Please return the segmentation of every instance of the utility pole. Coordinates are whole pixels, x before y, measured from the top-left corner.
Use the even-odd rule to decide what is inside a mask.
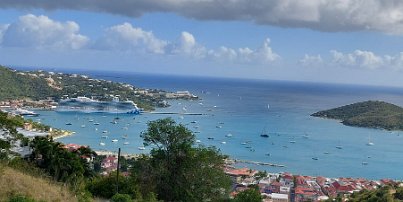
[[[117,181],[116,188],[116,193],[119,193],[119,178],[120,162],[120,158],[121,148],[119,148],[118,151],[118,159],[117,166],[117,170],[116,183]]]

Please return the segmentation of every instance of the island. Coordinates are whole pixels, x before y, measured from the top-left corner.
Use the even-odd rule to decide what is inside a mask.
[[[342,124],[349,126],[383,129],[388,130],[403,130],[403,108],[399,106],[389,103],[382,101],[364,101],[343,106],[327,110],[316,112],[310,116],[325,118],[341,120]]]

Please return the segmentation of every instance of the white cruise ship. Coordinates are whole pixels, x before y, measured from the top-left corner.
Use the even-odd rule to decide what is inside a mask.
[[[137,106],[133,101],[120,101],[118,97],[116,97],[111,101],[100,101],[85,97],[79,97],[73,98],[63,99],[59,101],[58,106],[56,110],[61,112],[70,111],[77,111],[87,113],[95,113],[99,112],[114,113],[122,113],[135,114],[139,114],[141,110]]]

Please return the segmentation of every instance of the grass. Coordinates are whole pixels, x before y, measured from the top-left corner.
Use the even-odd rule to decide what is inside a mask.
[[[18,195],[25,196],[35,199],[37,201],[56,201],[54,202],[63,201],[77,201],[77,199],[74,195],[69,192],[68,188],[44,178],[39,177],[35,177],[21,172],[8,166],[0,165],[0,201],[7,201],[8,198],[14,195]]]

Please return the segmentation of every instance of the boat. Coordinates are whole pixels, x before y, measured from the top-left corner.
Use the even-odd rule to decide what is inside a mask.
[[[106,135],[101,136],[102,138],[107,139],[109,137]]]
[[[64,125],[71,125],[73,124],[69,122]]]
[[[368,162],[362,162],[362,165],[368,165]]]
[[[247,143],[246,142],[242,142],[241,145],[246,145]]]
[[[221,144],[226,144],[226,142],[224,141],[222,141]]]
[[[230,133],[229,133],[225,136],[227,137],[231,137],[234,136]]]
[[[118,139],[112,139],[112,142],[118,142]]]
[[[129,145],[131,143],[127,142],[124,142],[124,145]]]
[[[197,140],[194,142],[198,143],[201,143],[201,140]]]
[[[85,128],[87,126],[83,124],[82,126],[81,124],[81,128]]]
[[[318,157],[312,157],[313,160],[318,160]]]
[[[370,135],[368,138],[368,143],[365,145],[369,146],[373,146],[375,144],[372,142],[371,141]]]
[[[104,142],[100,142],[99,145],[101,146],[105,146],[105,143]]]
[[[206,139],[213,140],[214,140],[214,137],[209,137]]]
[[[263,129],[260,135],[261,137],[268,138],[269,136],[267,133],[266,129]]]
[[[297,142],[293,140],[290,140],[292,141],[288,141],[293,144]]]
[[[145,147],[143,146],[138,147],[139,150],[145,150]]]
[[[341,149],[344,148],[340,145],[337,145],[336,147],[337,149]]]
[[[220,125],[216,126],[216,128],[223,128],[221,127],[223,126]]]
[[[197,121],[192,121],[189,123],[197,123]]]
[[[264,154],[267,156],[271,156],[271,154],[269,153]]]
[[[18,108],[15,110],[11,112],[17,115],[26,116],[39,116],[39,114],[32,111],[31,111],[24,109]]]
[[[118,96],[114,97],[111,101],[102,101],[82,96],[75,98],[69,98],[60,100],[56,109],[56,111],[61,112],[72,112],[70,111],[89,113],[96,113],[100,112],[109,113],[119,113],[136,114],[140,114],[141,110],[137,106],[137,104],[132,101],[128,100],[124,101],[120,101]]]
[[[260,134],[260,137],[269,137],[269,135],[267,134]]]
[[[112,121],[109,123],[115,124],[119,123],[115,120],[113,121]]]
[[[105,130],[101,133],[107,133],[109,132]]]
[[[87,120],[90,122],[94,122],[94,120],[92,119]]]
[[[93,123],[93,125],[100,125],[100,123],[96,122],[97,123]]]

